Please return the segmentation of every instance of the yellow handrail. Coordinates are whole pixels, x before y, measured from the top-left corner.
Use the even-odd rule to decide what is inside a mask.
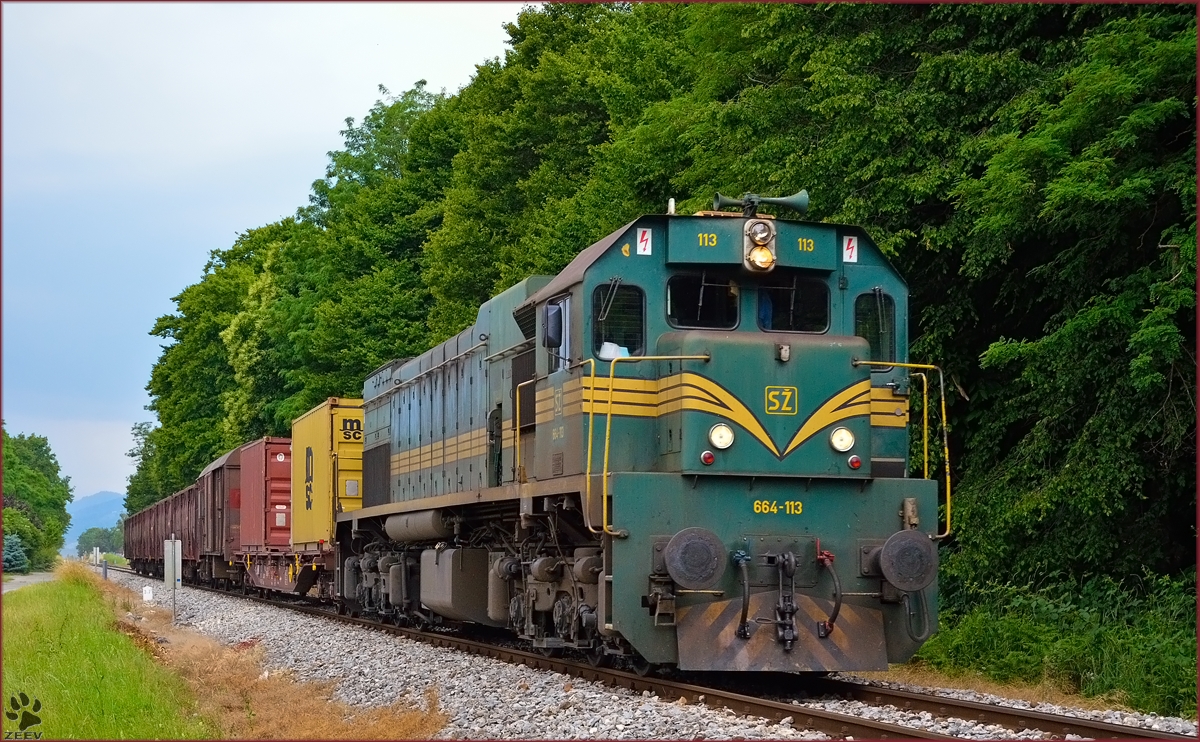
[[[587,450],[587,458],[585,468],[585,494],[584,498],[585,508],[585,524],[590,532],[598,535],[604,533],[603,528],[597,529],[590,525],[591,512],[590,507],[591,479],[591,470],[593,443],[595,396],[595,359],[587,358],[580,365],[584,363],[590,364],[591,399],[588,406],[589,422]]]
[[[520,413],[521,409],[520,398],[520,393],[521,387],[531,383],[535,383],[538,379],[536,377],[520,383],[516,386],[514,393],[515,419],[516,424],[515,437],[515,451],[514,470],[515,478],[518,483],[523,483],[527,482],[520,458],[520,446],[521,428]]]
[[[928,451],[928,383],[926,374],[921,372],[915,372],[910,375],[921,378],[923,386],[923,449],[924,457],[923,478],[928,479],[929,452]]]
[[[602,525],[604,533],[613,536],[623,537],[627,534],[612,530],[608,521],[608,470],[611,436],[612,407],[615,394],[614,385],[616,363],[621,362],[662,361],[677,360],[698,360],[709,361],[712,357],[706,354],[702,355],[620,357],[610,360],[610,366],[605,444],[602,475],[603,488],[602,501]],[[593,381],[592,396],[592,403],[594,408],[596,392]]]
[[[951,493],[950,462],[948,444],[948,433],[946,421],[945,393],[944,374],[938,366],[926,364],[920,364],[902,363],[890,361],[860,361],[856,360],[851,363],[855,366],[864,365],[869,366],[892,367],[933,370],[937,371],[939,375],[939,384],[941,395],[941,415],[946,491],[946,529],[943,533],[937,534],[934,538],[939,540],[947,537],[951,531]]]

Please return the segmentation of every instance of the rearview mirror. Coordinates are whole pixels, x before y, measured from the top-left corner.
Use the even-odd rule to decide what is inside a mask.
[[[543,311],[543,344],[546,349],[557,349],[561,347],[563,326],[562,307],[558,304],[547,304]]]

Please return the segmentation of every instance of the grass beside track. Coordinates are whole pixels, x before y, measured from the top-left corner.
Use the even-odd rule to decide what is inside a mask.
[[[3,686],[6,697],[25,693],[32,709],[34,699],[40,702],[40,725],[28,727],[27,732],[41,732],[46,738],[122,739],[197,739],[217,736],[214,727],[194,714],[195,703],[185,682],[155,661],[116,628],[113,615],[85,566],[69,564],[59,568],[57,580],[25,587],[4,597],[2,620]],[[4,731],[17,731],[20,722],[3,718]]]
[[[429,739],[444,727],[447,719],[440,711],[435,688],[422,699],[396,698],[391,705],[364,709],[349,706],[333,699],[335,682],[301,682],[288,672],[265,672],[264,653],[257,636],[232,648],[188,629],[174,626],[168,608],[143,602],[139,594],[111,581],[102,582],[96,572],[78,561],[60,566],[57,581],[24,588],[5,602],[3,617],[3,684],[7,694],[23,693],[40,701],[43,724],[27,729],[49,738],[117,739],[121,738],[342,739]],[[17,731],[18,722],[4,722],[4,731]]]
[[[1195,571],[1175,578],[1148,575],[1122,583],[1099,577],[1081,585],[1036,589],[1025,587],[993,586],[963,615],[945,617],[937,634],[918,652],[918,661],[948,674],[977,672],[998,682],[1049,683],[1075,693],[1146,712],[1197,718],[1197,652]]]

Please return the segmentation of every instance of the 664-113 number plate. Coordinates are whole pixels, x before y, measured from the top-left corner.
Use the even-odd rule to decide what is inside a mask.
[[[802,512],[802,501],[753,500],[753,511],[757,514],[769,514],[800,515]]]

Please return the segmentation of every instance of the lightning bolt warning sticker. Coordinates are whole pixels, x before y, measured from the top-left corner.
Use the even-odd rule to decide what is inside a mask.
[[[637,244],[636,251],[637,255],[644,255],[648,256],[652,254],[652,233],[650,229],[637,229]]]
[[[843,262],[848,263],[854,263],[858,262],[858,245],[856,236],[844,236],[843,241]]]

